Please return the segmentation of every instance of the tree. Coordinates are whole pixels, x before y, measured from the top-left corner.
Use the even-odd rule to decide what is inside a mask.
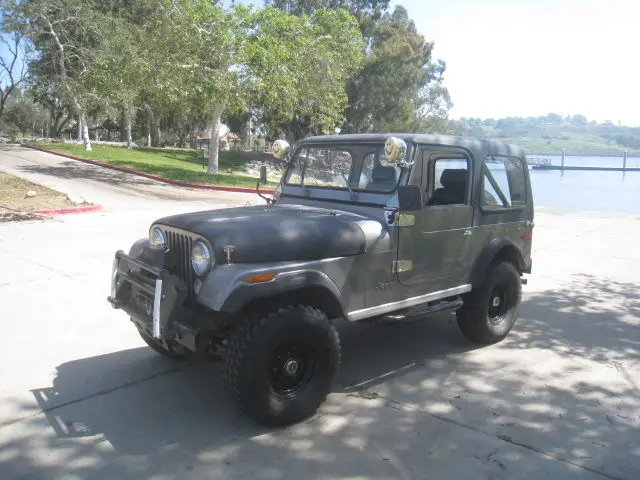
[[[93,58],[104,41],[105,18],[93,9],[89,0],[34,0],[13,4],[11,11],[12,24],[17,32],[29,38],[35,47],[37,55],[29,65],[32,74],[37,77],[44,77],[46,83],[60,102],[70,108],[77,117],[81,126],[85,150],[91,150],[86,111],[95,106],[100,100],[90,84],[86,82]]]
[[[269,7],[254,12],[243,6],[236,6],[229,10],[204,2],[193,2],[186,0],[174,0],[164,13],[152,22],[154,35],[161,36],[163,45],[170,45],[170,50],[163,49],[162,59],[155,59],[170,75],[164,77],[168,82],[160,82],[169,96],[180,96],[208,106],[211,124],[209,173],[218,173],[218,159],[219,129],[222,116],[227,109],[242,110],[251,105],[261,105],[281,121],[290,119],[298,113],[310,115],[319,128],[327,130],[339,124],[342,111],[346,105],[345,82],[353,68],[358,68],[362,40],[355,19],[344,10],[321,10],[312,15],[296,17],[285,12]]]
[[[390,0],[265,0],[265,5],[273,7],[294,15],[311,15],[317,11],[323,9],[344,9],[353,15],[357,20],[363,36],[367,45],[371,32],[375,26],[375,24],[389,8]]]
[[[28,79],[29,73],[27,67],[29,52],[25,39],[18,32],[3,34],[0,38],[0,52],[4,52],[0,56],[0,118],[3,115],[7,102],[13,93],[23,85]]]
[[[453,106],[448,90],[444,85],[444,73],[446,69],[446,65],[443,59],[429,65],[428,70],[428,77],[427,84],[422,88],[419,96],[418,121],[419,125],[418,130],[429,133],[454,133],[460,131],[460,125],[447,122],[448,113]]]
[[[372,39],[371,48],[363,69],[349,84],[349,106],[344,127],[345,132],[387,131],[412,130],[422,127],[428,117],[441,116],[447,112],[450,107],[449,95],[442,82],[446,65],[442,61],[432,64],[431,59],[433,44],[425,41],[403,7],[399,6],[391,13],[386,13],[377,24]]]
[[[38,104],[34,103],[33,98],[28,91],[22,90],[15,90],[6,103],[4,115],[0,121],[0,130],[12,135],[19,136],[24,136],[28,133],[33,135],[37,135],[44,132],[47,114]]]
[[[116,17],[111,20],[110,28],[103,47],[97,51],[85,83],[93,85],[95,89],[106,102],[106,108],[111,114],[115,110],[120,111],[124,118],[127,142],[127,146],[130,150],[133,146],[132,129],[132,119],[135,115],[136,102],[145,82],[149,80],[150,65],[145,61],[144,53],[141,49],[144,32],[137,26]]]
[[[251,73],[258,81],[254,86],[254,103],[262,106],[262,118],[268,120],[272,136],[280,131],[292,140],[308,132],[319,133],[329,133],[341,125],[348,100],[345,86],[347,81],[359,68],[363,59],[363,44],[356,20],[345,10],[317,10],[312,15],[290,16],[271,8],[265,8],[254,16],[254,33],[249,38],[247,46],[247,60]],[[302,125],[306,132],[295,131]]]
[[[388,12],[390,2],[385,0],[266,0],[266,4],[300,15],[338,6],[347,10],[357,18],[364,41],[364,52],[366,56],[362,69],[356,71],[347,81],[348,105],[342,127],[343,132],[390,131],[405,130],[446,131],[448,112],[452,106],[450,95],[443,82],[446,65],[442,60],[431,62],[433,44],[425,41],[424,37],[418,33],[405,8],[399,6]],[[306,117],[299,115],[289,128],[301,136],[313,132]],[[274,122],[269,116],[268,123]]]

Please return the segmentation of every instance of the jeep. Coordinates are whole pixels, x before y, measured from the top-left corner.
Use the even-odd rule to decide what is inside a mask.
[[[358,321],[372,320],[397,321],[455,312],[460,331],[469,341],[487,344],[499,342],[510,332],[518,315],[525,275],[530,273],[534,208],[528,167],[523,149],[499,142],[460,137],[417,134],[350,134],[307,137],[291,147],[283,140],[274,141],[272,153],[285,166],[278,188],[268,196],[259,189],[266,181],[266,167],[261,167],[256,192],[266,200],[264,205],[202,211],[160,218],[150,225],[149,235],[133,244],[128,254],[118,250],[114,258],[109,303],[127,313],[145,343],[162,355],[175,359],[219,354],[223,379],[239,408],[260,424],[276,427],[294,424],[312,416],[328,396],[342,356],[335,320]]]

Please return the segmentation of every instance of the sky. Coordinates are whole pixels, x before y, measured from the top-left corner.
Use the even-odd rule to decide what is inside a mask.
[[[590,120],[620,122],[624,125],[640,126],[640,0],[392,0],[391,5],[403,5],[425,38],[435,43],[433,58],[442,58],[446,63],[445,83],[451,94],[454,105],[450,117],[456,119],[462,117],[499,118],[510,116],[541,116],[552,112],[564,115],[583,114]],[[264,4],[262,0],[236,0],[242,3]]]
[[[447,64],[444,83],[449,89],[454,103],[451,118],[467,117],[498,118],[509,116],[540,116],[551,112],[566,115],[581,114],[592,120],[640,126],[640,0],[393,0],[392,5],[403,4],[421,33],[430,41],[435,42],[434,57],[443,59]]]
[[[391,6],[403,5],[426,40],[434,42],[434,58],[441,58],[448,64],[444,82],[451,94],[454,106],[449,117],[503,118],[509,116],[539,116],[554,113],[565,115],[582,114],[590,120],[619,122],[625,125],[640,126],[640,12],[640,0],[391,0]],[[235,0],[262,6],[262,0]]]

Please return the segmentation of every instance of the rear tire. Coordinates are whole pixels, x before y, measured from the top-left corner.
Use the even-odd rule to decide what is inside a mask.
[[[239,408],[259,423],[271,427],[283,427],[305,420],[314,414],[330,392],[340,361],[340,345],[337,332],[324,313],[308,306],[287,306],[264,317],[255,316],[244,319],[230,335],[222,353],[222,373],[226,384]]]
[[[522,287],[519,272],[511,262],[502,262],[493,266],[489,271],[483,285],[469,293],[464,300],[464,305],[457,313],[457,323],[465,337],[475,342],[487,344],[492,344],[502,341],[512,329],[518,316],[521,300]]]

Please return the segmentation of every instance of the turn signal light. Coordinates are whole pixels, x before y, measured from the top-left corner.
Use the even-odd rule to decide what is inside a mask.
[[[263,274],[259,274],[253,275],[247,278],[248,283],[262,283],[270,281],[274,279],[275,278],[275,274],[271,273],[265,273]]]

